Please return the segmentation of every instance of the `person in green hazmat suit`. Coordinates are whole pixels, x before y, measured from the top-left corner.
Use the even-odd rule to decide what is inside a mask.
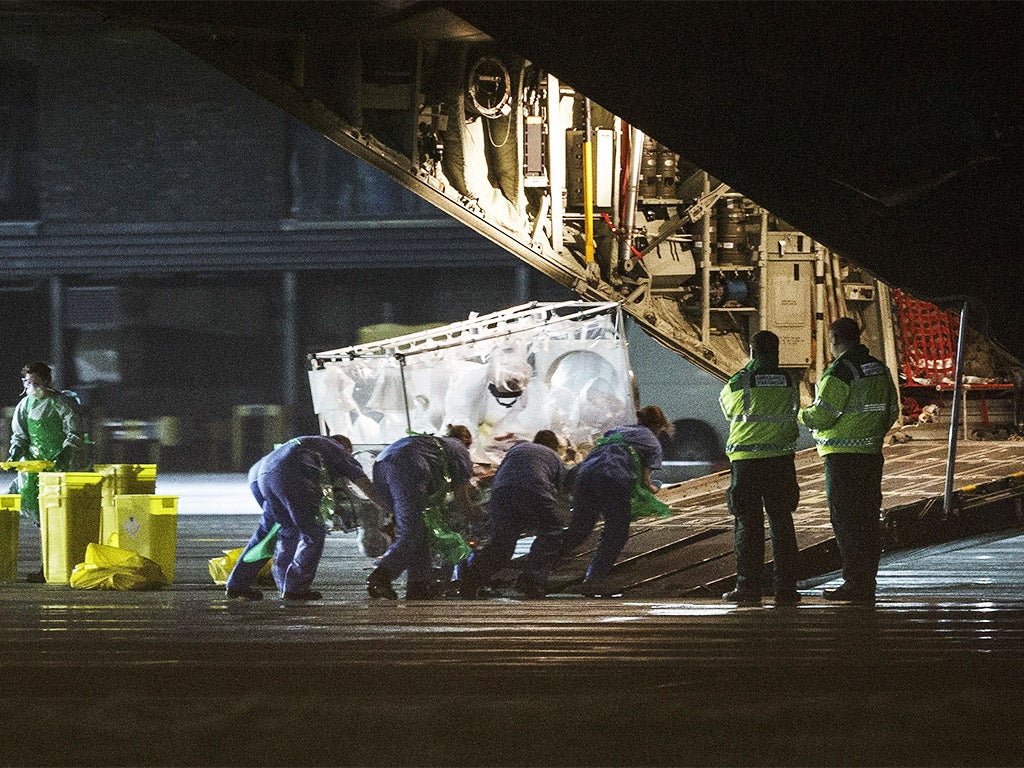
[[[21,371],[24,396],[16,405],[12,422],[12,434],[8,461],[48,460],[53,462],[53,471],[62,472],[83,470],[89,468],[85,448],[85,436],[81,405],[73,392],[56,390],[52,384],[52,371],[46,363],[36,361],[26,364]],[[11,493],[20,493],[22,513],[30,517],[39,526],[39,478],[36,472],[20,472],[11,487]],[[29,576],[30,581],[43,581],[41,568],[39,573]]]

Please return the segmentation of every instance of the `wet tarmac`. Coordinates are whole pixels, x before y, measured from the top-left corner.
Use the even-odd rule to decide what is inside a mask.
[[[589,599],[565,594],[544,600],[369,602],[361,584],[372,563],[359,555],[353,534],[332,534],[317,581],[326,598],[318,603],[286,603],[270,593],[260,602],[227,601],[207,572],[207,560],[246,541],[257,515],[241,476],[167,476],[158,481],[158,493],[180,495],[179,544],[175,584],[153,592],[99,592],[24,583],[0,584],[0,765],[430,765],[1017,765],[1024,762],[1024,567],[1024,528],[885,556],[875,608],[831,605],[816,596],[835,574],[801,584],[804,602],[796,608],[735,608],[713,599]],[[39,544],[34,529],[22,525],[22,574],[29,572]]]

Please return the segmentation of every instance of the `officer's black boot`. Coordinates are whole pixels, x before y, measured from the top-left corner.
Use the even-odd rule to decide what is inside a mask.
[[[383,598],[395,600],[399,597],[391,585],[391,577],[386,568],[382,565],[378,565],[371,573],[367,580],[367,589],[368,593],[371,598]]]

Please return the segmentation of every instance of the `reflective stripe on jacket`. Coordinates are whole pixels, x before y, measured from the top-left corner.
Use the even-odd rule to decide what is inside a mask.
[[[864,345],[857,345],[836,358],[825,370],[817,386],[815,400],[810,406],[800,411],[800,421],[811,429],[819,454],[840,453],[876,453],[881,451],[885,434],[897,419],[899,410],[898,398],[889,370],[882,362],[870,355]]]
[[[730,460],[772,457],[794,453],[799,432],[797,421],[799,394],[797,386],[790,376],[779,368],[775,359],[756,358],[729,380],[720,393],[719,401],[723,412],[730,425],[726,452]]]

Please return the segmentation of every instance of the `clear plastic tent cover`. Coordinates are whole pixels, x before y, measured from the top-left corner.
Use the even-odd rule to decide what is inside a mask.
[[[512,443],[531,439],[539,429],[553,429],[563,442],[586,450],[606,429],[635,422],[635,405],[622,318],[618,303],[531,303],[424,332],[312,355],[309,376],[313,404],[324,434],[347,434],[355,445],[382,446],[414,432],[442,435],[448,424],[464,424],[474,434],[473,459],[497,462]]]

